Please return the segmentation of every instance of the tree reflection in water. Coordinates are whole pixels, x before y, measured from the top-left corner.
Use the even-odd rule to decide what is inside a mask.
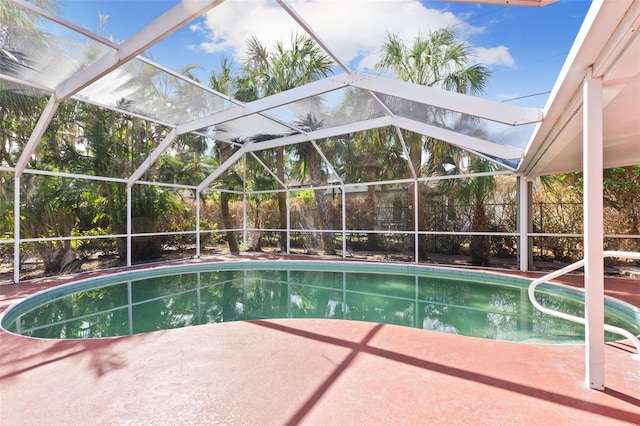
[[[273,318],[333,318],[391,324],[492,339],[518,341],[575,342],[584,340],[584,326],[543,315],[530,305],[527,295],[527,281],[495,279],[485,274],[480,276],[444,273],[429,269],[414,273],[401,269],[401,273],[392,269],[364,273],[359,268],[343,266],[331,271],[309,267],[289,270],[254,266],[250,269],[232,269],[206,270],[136,278],[135,272],[126,280],[101,285],[71,294],[46,299],[22,311],[4,316],[3,326],[11,331],[34,337],[61,338],[86,338],[123,335],[210,323]],[[584,310],[581,293],[575,290],[541,286],[538,299],[544,306],[581,317]],[[624,328],[636,334],[640,333],[640,313],[627,305],[613,306],[606,307],[606,322]]]

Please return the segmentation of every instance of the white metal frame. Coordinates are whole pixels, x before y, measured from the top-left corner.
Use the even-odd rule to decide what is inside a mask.
[[[589,328],[588,319],[568,314],[544,307],[538,301],[535,295],[536,288],[540,285],[585,266],[586,261],[583,259],[572,264],[536,279],[529,284],[528,293],[529,299],[536,309],[546,314],[584,325]],[[632,356],[640,361],[640,341],[635,335],[624,329],[614,326],[603,324],[603,330],[620,335],[629,340],[636,348],[636,353]],[[630,252],[608,251],[603,251],[603,257],[613,257],[633,259],[640,259],[640,253]],[[587,371],[587,381],[593,389],[603,390],[605,385],[599,386],[591,380],[597,376]]]
[[[585,306],[586,328],[585,332],[586,348],[586,381],[590,387],[600,390],[604,389],[604,280],[603,243],[604,239],[603,222],[603,129],[602,106],[602,80],[594,77],[590,67],[584,81],[583,125],[584,131],[583,151],[584,155],[584,210]]]
[[[8,0],[16,5],[60,24],[108,47],[112,50],[53,90],[11,76],[0,76],[6,80],[49,92],[50,97],[15,167],[1,168],[14,174],[14,240],[7,243],[14,243],[14,281],[19,282],[20,244],[29,240],[20,238],[20,181],[24,172],[123,182],[127,184],[127,233],[116,237],[126,237],[128,248],[127,264],[131,264],[131,201],[133,184],[150,184],[179,188],[187,186],[139,181],[178,136],[258,113],[269,119],[268,110],[307,98],[347,87],[357,88],[368,92],[386,113],[383,117],[307,132],[277,121],[299,133],[265,142],[244,144],[224,163],[196,187],[196,253],[200,254],[200,236],[204,231],[200,229],[200,195],[232,164],[261,150],[305,142],[312,143],[330,169],[330,163],[314,140],[387,126],[409,130],[441,139],[489,159],[493,157],[520,161],[520,165],[511,169],[519,174],[519,218],[518,225],[520,268],[527,271],[530,233],[529,180],[570,143],[564,133],[582,112],[582,167],[585,177],[585,274],[587,345],[585,353],[586,381],[594,389],[604,389],[603,290],[602,168],[608,164],[604,159],[603,111],[626,86],[614,82],[603,92],[604,81],[623,60],[630,49],[639,44],[640,0],[595,0],[552,93],[548,107],[543,110],[523,108],[390,79],[351,71],[339,57],[285,0],[277,0],[282,8],[341,66],[345,73],[246,104],[237,101],[193,83],[236,105],[230,108],[193,121],[167,126],[172,129],[159,146],[132,175],[122,180],[103,177],[85,177],[72,174],[27,170],[27,165],[36,151],[38,143],[61,102],[76,97],[79,92],[161,40],[221,4],[223,0],[200,1],[184,0],[120,45],[116,44],[68,22],[23,0]],[[509,125],[538,123],[534,137],[524,149],[494,143],[395,115],[381,102],[376,92]],[[542,6],[554,0],[479,0],[479,2]],[[417,212],[418,192],[414,191],[414,220],[415,258],[418,262],[418,237],[427,233],[419,230]],[[414,187],[429,179],[420,178],[410,163]],[[154,122],[158,120],[104,105],[102,106]],[[319,232],[342,232],[344,242],[347,231],[344,211],[342,229]],[[278,181],[286,193],[288,207],[293,189]],[[139,59],[163,72],[176,75],[144,58]],[[287,213],[287,238],[289,242],[291,230],[289,207]],[[400,134],[400,140],[406,155],[408,150]],[[343,210],[346,203],[343,189]]]

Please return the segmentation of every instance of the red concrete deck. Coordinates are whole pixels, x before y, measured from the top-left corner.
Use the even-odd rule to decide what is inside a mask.
[[[117,338],[69,341],[31,339],[0,332],[0,425],[187,424],[260,425],[304,424],[321,425],[505,424],[601,425],[640,424],[640,361],[632,360],[629,345],[619,343],[606,346],[606,391],[592,391],[584,384],[584,347],[580,345],[542,345],[509,343],[450,335],[394,326],[335,320],[291,320],[287,319],[206,325]],[[22,297],[61,281],[44,281],[0,286],[0,310]],[[607,292],[637,305],[640,280],[607,279]],[[567,281],[580,282],[580,277],[568,277]]]

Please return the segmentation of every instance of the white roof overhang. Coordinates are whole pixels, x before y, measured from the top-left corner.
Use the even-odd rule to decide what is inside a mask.
[[[596,0],[592,5],[557,81],[545,109],[545,119],[538,126],[531,139],[519,170],[523,174],[531,177],[583,170],[583,119],[582,115],[583,97],[583,82],[589,68],[593,67],[593,76],[602,79],[603,90],[604,152],[604,168],[640,164],[640,0]]]

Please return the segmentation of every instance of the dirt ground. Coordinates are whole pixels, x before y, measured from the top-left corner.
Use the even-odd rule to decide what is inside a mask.
[[[346,258],[352,259],[376,261],[409,263],[413,262],[413,254],[405,253],[385,253],[361,251],[348,251]],[[75,273],[102,270],[126,266],[117,256],[106,256],[99,254],[94,255],[82,261]],[[45,274],[42,262],[36,256],[23,259],[20,275],[20,281],[25,281],[43,278],[56,274]],[[464,266],[471,266],[470,257],[462,255],[453,255],[432,253],[419,263]],[[145,263],[152,263],[191,258],[195,257],[195,249],[190,250],[164,250],[161,257]],[[606,276],[640,278],[640,268],[633,266],[619,266],[607,267],[605,271]],[[0,285],[13,283],[13,273],[11,259],[5,259],[0,266]],[[491,257],[489,267],[499,269],[518,269],[517,260]],[[553,271],[561,268],[567,265],[557,262],[549,262],[535,261],[529,270],[534,271]],[[214,255],[229,254],[227,247],[223,245],[205,247],[200,254],[204,257]],[[292,254],[317,256],[318,254],[299,249],[291,249]],[[264,248],[264,253],[280,253],[279,249],[273,248]],[[337,257],[341,257],[340,253]]]

